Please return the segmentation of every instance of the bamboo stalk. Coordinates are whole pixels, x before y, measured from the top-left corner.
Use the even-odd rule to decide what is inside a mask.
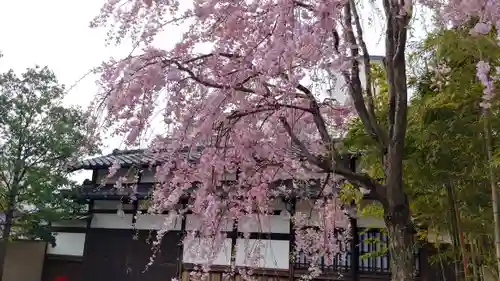
[[[491,127],[489,120],[491,115],[491,110],[486,109],[484,113],[484,121],[485,139],[487,154],[488,174],[490,183],[494,225],[494,235],[495,251],[495,255],[497,266],[497,279],[500,280],[500,222],[498,206],[498,198],[496,182],[496,177],[494,172],[493,161],[493,149]]]

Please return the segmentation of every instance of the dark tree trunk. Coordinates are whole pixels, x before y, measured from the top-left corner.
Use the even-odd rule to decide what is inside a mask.
[[[414,248],[415,242],[414,237],[414,230],[410,214],[408,201],[406,200],[402,204],[391,206],[387,206],[385,209],[384,219],[386,224],[389,237],[390,268],[391,274],[391,280],[398,281],[412,281],[415,275],[415,261]]]
[[[3,227],[1,240],[0,255],[0,281],[4,280],[3,279],[4,269],[7,252],[7,248],[12,229],[15,207],[15,201],[17,190],[11,190],[9,193],[7,205],[7,209],[5,213],[5,221]]]

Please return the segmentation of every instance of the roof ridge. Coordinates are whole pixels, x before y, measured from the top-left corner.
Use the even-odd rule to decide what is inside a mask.
[[[112,152],[112,153],[106,155],[106,156],[121,155],[134,154],[139,153],[143,153],[147,150],[145,149],[124,149],[122,150],[118,149],[114,149]]]

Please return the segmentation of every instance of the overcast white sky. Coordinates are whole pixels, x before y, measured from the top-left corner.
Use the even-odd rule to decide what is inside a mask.
[[[92,68],[111,56],[122,57],[128,54],[132,48],[129,44],[118,47],[104,47],[105,30],[90,29],[87,24],[99,11],[104,0],[71,1],[67,0],[34,0],[14,1],[0,0],[0,51],[5,55],[0,61],[0,71],[5,71],[11,68],[19,72],[34,65],[49,66],[56,74],[61,83],[71,86]],[[96,92],[95,76],[88,76],[77,84],[68,94],[67,103],[83,105],[85,108]],[[366,39],[372,54],[377,55],[383,54],[383,43],[380,39],[380,29],[375,31],[371,27],[369,32],[365,32]],[[108,141],[104,152],[108,153],[114,148],[119,146],[119,140]],[[171,41],[173,30],[168,30],[169,35],[164,38],[159,38],[158,43],[165,39],[165,42]]]

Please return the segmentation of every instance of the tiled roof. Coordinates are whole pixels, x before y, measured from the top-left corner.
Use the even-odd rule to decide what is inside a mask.
[[[143,166],[151,164],[154,160],[152,156],[142,149],[137,149],[135,150],[115,150],[110,154],[102,156],[82,160],[71,166],[69,170],[76,171],[74,170],[86,169],[107,168],[111,166],[117,161],[121,166],[125,167],[130,166]]]
[[[108,168],[117,162],[123,167],[139,166],[142,167],[156,164],[160,164],[166,160],[157,159],[156,155],[145,149],[123,150],[116,149],[110,154],[82,160],[69,167],[70,172],[83,169],[93,170],[91,169],[104,169]],[[199,158],[202,147],[198,147],[196,153],[191,152],[189,156],[189,161],[195,161]],[[301,153],[299,148],[295,146],[292,146],[289,151],[293,155],[300,157]],[[187,154],[189,149],[186,146],[185,150]]]
[[[139,166],[141,167],[163,163],[166,159],[157,159],[157,155],[146,149],[122,150],[115,149],[111,154],[96,157],[82,160],[69,167],[69,171],[74,171],[84,169],[101,169],[108,168],[117,162],[123,167]],[[190,160],[195,161],[197,154],[194,153],[190,153]],[[187,154],[187,147],[186,152]]]

